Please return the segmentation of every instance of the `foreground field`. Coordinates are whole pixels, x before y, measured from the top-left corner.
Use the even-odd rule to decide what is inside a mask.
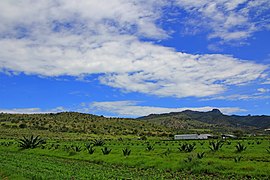
[[[153,140],[139,140],[127,138],[121,139],[108,139],[103,141],[104,145],[100,146],[91,146],[94,150],[93,154],[90,154],[86,147],[93,141],[89,140],[76,141],[72,140],[47,140],[47,143],[40,146],[38,148],[21,150],[18,146],[18,142],[15,140],[2,139],[0,142],[0,177],[11,179],[181,179],[185,178],[198,179],[228,179],[232,178],[241,179],[270,179],[270,169],[269,165],[270,159],[270,142],[267,138],[261,139],[255,139],[233,140],[222,142],[222,147],[215,151],[210,150],[210,145],[208,140],[202,141],[175,141]],[[241,152],[236,152],[238,143],[247,148]],[[106,146],[111,152],[104,156],[103,151]],[[184,150],[185,144],[193,146],[190,150]],[[123,150],[130,150],[130,155],[124,156]],[[216,144],[218,141],[212,141]]]

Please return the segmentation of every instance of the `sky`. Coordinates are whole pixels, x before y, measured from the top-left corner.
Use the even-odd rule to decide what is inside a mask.
[[[209,111],[217,107],[223,114],[252,115],[270,115],[270,4],[270,0],[116,0],[0,0],[0,112],[13,113],[42,113],[72,111],[108,116],[129,117],[137,117],[152,114],[183,111],[187,109],[199,111]]]

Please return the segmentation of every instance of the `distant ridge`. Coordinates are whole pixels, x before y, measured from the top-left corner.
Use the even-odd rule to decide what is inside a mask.
[[[232,128],[237,128],[249,130],[251,129],[262,130],[270,128],[270,116],[263,115],[259,116],[253,116],[249,115],[245,116],[231,115],[225,115],[218,109],[214,109],[206,112],[201,112],[197,111],[187,110],[180,112],[175,112],[160,114],[150,114],[150,115],[137,118],[139,120],[151,122],[153,123],[165,125],[165,126],[178,128],[191,126],[191,128],[198,128],[201,126],[205,128],[219,128],[223,127]]]
[[[270,116],[263,115],[259,116],[253,116],[249,115],[245,116],[231,115],[225,115],[218,109],[213,109],[213,110],[206,112],[187,110],[180,112],[173,112],[161,114],[150,114],[150,115],[133,119],[131,118],[113,118],[84,113],[74,112],[46,113],[48,114],[18,114],[0,113],[0,128],[15,128],[52,131],[53,132],[65,132],[80,133],[125,135],[129,134],[142,136],[145,135],[153,135],[164,136],[171,135],[178,132],[187,133],[219,132],[226,133],[241,130],[250,133],[261,133],[263,132],[268,133],[264,130],[270,128]]]

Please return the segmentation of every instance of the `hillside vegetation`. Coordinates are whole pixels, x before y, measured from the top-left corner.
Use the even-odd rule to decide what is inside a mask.
[[[246,116],[226,115],[222,114],[218,109],[214,109],[211,111],[205,112],[201,112],[188,110],[181,112],[174,112],[162,114],[153,114],[146,116],[138,118],[138,120],[149,122],[161,125],[179,130],[184,129],[190,129],[190,130],[194,129],[198,130],[199,129],[208,129],[212,131],[219,132],[227,132],[239,130],[250,132],[250,130],[254,130],[254,132],[264,132],[264,129],[270,128],[270,116],[264,116],[266,115],[258,116],[249,116],[251,115]]]
[[[169,128],[155,124],[132,119],[122,118],[108,118],[101,116],[72,112],[55,113],[45,114],[12,114],[0,113],[0,119],[1,129],[25,130],[24,129],[36,130],[53,132],[72,133],[81,133],[101,135],[123,135],[146,136],[167,136],[173,132]]]
[[[208,112],[200,112],[187,110],[182,112],[174,112],[162,114],[153,114],[135,119],[127,118],[109,118],[102,116],[73,112],[52,113],[46,114],[14,114],[0,113],[0,124],[1,134],[6,134],[11,135],[10,131],[14,132],[12,136],[23,134],[26,134],[30,131],[38,131],[38,134],[48,134],[58,132],[58,134],[64,133],[76,136],[75,134],[77,133],[89,135],[127,136],[129,135],[134,137],[143,136],[171,137],[177,133],[230,133],[240,131],[248,133],[267,133],[263,130],[270,127],[270,116],[239,116],[233,115],[231,116],[222,114],[219,110],[215,109]]]

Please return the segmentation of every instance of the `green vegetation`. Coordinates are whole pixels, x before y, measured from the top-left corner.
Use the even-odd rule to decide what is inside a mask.
[[[238,143],[235,147],[236,147],[236,152],[241,153],[239,152],[245,151],[247,147],[242,144],[239,142]]]
[[[269,171],[270,153],[270,140],[269,136],[248,137],[243,136],[241,139],[232,139],[224,141],[219,139],[215,141],[211,140],[188,140],[176,141],[172,140],[172,135],[174,131],[167,128],[162,132],[163,127],[146,122],[136,121],[137,120],[111,118],[111,123],[109,119],[98,116],[93,116],[103,122],[97,122],[95,131],[100,133],[92,133],[92,128],[88,129],[92,122],[86,122],[91,115],[87,116],[84,121],[81,115],[70,113],[65,113],[54,115],[13,115],[16,117],[36,117],[40,120],[39,125],[46,126],[52,125],[52,123],[65,124],[70,131],[70,122],[77,124],[76,129],[85,128],[85,131],[68,132],[46,129],[40,129],[33,127],[37,119],[27,119],[16,121],[14,117],[10,115],[10,119],[5,120],[1,119],[1,124],[6,124],[0,126],[0,179],[95,179],[175,179],[176,176],[179,179],[270,179]],[[128,122],[136,123],[136,127],[129,127]],[[112,126],[112,130],[106,129],[108,124]],[[20,123],[26,124],[23,128],[19,127]],[[26,148],[22,148],[22,144],[27,144]],[[63,118],[64,123],[62,123],[59,116]],[[81,117],[73,121],[71,118]],[[133,134],[135,128],[139,131]],[[111,135],[108,131],[114,132]],[[122,129],[115,128],[121,126]],[[124,135],[120,134],[125,131]],[[45,125],[44,122],[49,122]]]
[[[222,141],[215,141],[217,142],[212,141],[210,142],[209,143],[210,146],[209,147],[211,151],[215,152],[221,149],[224,144]]]
[[[126,148],[122,150],[123,152],[124,157],[125,156],[129,156],[131,152],[132,151],[128,148]]]
[[[251,132],[255,133],[268,134],[263,130],[270,127],[270,116],[240,116],[230,115],[232,116],[222,114],[218,109],[213,109],[212,111],[202,112],[187,110],[180,112],[174,112],[162,114],[152,114],[138,119],[144,121],[154,123],[158,125],[162,125],[173,129],[179,132],[184,133],[188,132],[197,133],[217,132],[224,133],[229,130],[237,137],[242,137],[245,132]]]
[[[195,148],[196,144],[195,143],[193,144],[189,144],[185,143],[181,145],[180,145],[179,149],[178,147],[179,151],[184,152],[191,152],[197,148]]]
[[[94,139],[92,143],[93,143],[94,146],[103,146],[105,143],[105,141],[101,139]]]
[[[206,152],[201,152],[203,153],[197,153],[197,157],[198,159],[202,159],[204,157],[205,153]]]
[[[103,155],[108,155],[111,151],[112,149],[107,148],[109,147],[104,147],[102,150],[101,148]]]
[[[61,134],[70,133],[78,133],[96,135],[104,135],[123,136],[127,135],[136,136],[167,136],[174,133],[170,129],[163,126],[145,122],[133,119],[121,118],[108,118],[101,116],[72,112],[62,112],[64,113],[48,114],[10,114],[0,113],[0,128],[5,129],[12,129],[18,132],[26,132],[30,129],[32,132],[41,131],[47,135],[44,136],[48,138],[48,134],[52,134],[55,139],[55,133],[57,132]],[[8,132],[7,132],[5,136],[14,137]],[[17,133],[19,134],[18,138],[21,138],[21,134]],[[28,133],[24,134],[28,136]]]
[[[19,139],[19,146],[23,149],[31,149],[29,148],[33,149],[39,146],[40,145],[45,143],[45,141],[38,136],[34,137],[32,134],[32,136],[28,138],[26,137],[21,138],[23,139]]]
[[[87,150],[89,154],[93,154],[95,151],[95,150],[91,144],[85,144],[86,150]]]

